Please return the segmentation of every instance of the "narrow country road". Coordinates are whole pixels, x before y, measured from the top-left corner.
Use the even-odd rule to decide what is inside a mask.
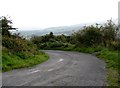
[[[50,55],[50,59],[47,61],[39,65],[37,65],[33,67],[21,69],[5,72],[2,75],[2,80],[3,86],[105,86],[106,84],[106,74],[105,63],[101,60],[95,57],[94,55],[81,53],[76,52],[64,51],[50,50],[46,50],[44,51]]]

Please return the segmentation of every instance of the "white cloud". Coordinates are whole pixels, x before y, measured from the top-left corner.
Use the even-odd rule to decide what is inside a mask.
[[[7,15],[11,16],[12,19],[15,26],[19,28],[32,27],[39,27],[39,28],[55,26],[70,25],[75,24],[92,22],[99,21],[107,20],[111,18],[117,18],[118,14],[118,1],[120,0],[1,0],[0,10],[0,14],[3,15]]]

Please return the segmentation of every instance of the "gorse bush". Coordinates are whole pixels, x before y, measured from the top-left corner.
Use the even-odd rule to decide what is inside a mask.
[[[85,27],[85,29],[79,31],[73,34],[73,38],[76,38],[76,44],[78,45],[91,46],[101,43],[102,35],[100,31],[101,30],[99,30],[92,26],[88,27]]]
[[[29,52],[35,54],[37,49],[35,46],[36,45],[34,45],[28,41],[25,40],[21,38],[17,38],[7,37],[3,37],[2,40],[2,45],[7,48],[13,53],[25,52]]]
[[[78,32],[73,33],[73,38],[74,38],[76,42],[75,44],[78,45],[88,46],[101,45],[104,47],[109,47],[111,43],[112,44],[114,42],[116,42],[117,30],[118,32],[117,27],[112,21],[113,20],[109,20],[108,22],[103,25],[98,26],[98,24],[95,25],[97,26],[90,25],[92,26],[85,26],[82,30],[76,31]]]
[[[43,36],[33,36],[31,39],[31,41],[35,44],[36,44],[39,49],[52,49],[63,48],[68,46],[69,43],[70,45],[69,40],[70,42],[70,37],[68,36],[62,35],[64,34],[56,36],[52,34],[54,33],[51,32],[50,33]]]

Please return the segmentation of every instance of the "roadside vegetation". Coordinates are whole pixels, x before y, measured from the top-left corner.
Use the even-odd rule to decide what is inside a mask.
[[[9,30],[16,30],[16,28],[13,28],[12,25],[12,21],[8,18],[3,16],[3,17],[0,18],[0,22],[2,25],[2,27],[0,29],[2,37],[2,46],[1,44],[2,48],[2,72],[7,71],[19,68],[27,67],[42,63],[43,62],[47,60],[48,60],[48,55],[43,52],[39,51],[39,49],[37,49],[36,45],[35,45],[30,41],[27,40],[21,36],[20,37],[18,32],[18,34],[11,34]]]
[[[45,49],[50,50],[48,49],[57,50],[76,51],[80,52],[89,53],[93,54],[100,58],[104,60],[107,64],[106,69],[107,67],[107,73],[108,85],[111,86],[120,86],[119,83],[120,85],[120,59],[118,55],[119,55],[120,47],[120,39],[118,26],[113,23],[112,20],[108,20],[106,23],[102,24],[98,24],[96,23],[95,25],[85,26],[83,28],[69,36],[63,34],[61,35],[54,35],[53,32],[50,32],[50,33],[43,36],[34,36],[29,40],[33,43],[39,48],[37,49]]]

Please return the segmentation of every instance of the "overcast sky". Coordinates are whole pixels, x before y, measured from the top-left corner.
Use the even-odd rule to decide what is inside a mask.
[[[23,28],[42,28],[60,26],[64,26],[77,24],[84,23],[94,22],[103,21],[107,20],[111,18],[115,19],[118,18],[118,1],[120,0],[0,0],[0,15],[3,16],[9,15],[13,21],[15,27],[22,29]]]

